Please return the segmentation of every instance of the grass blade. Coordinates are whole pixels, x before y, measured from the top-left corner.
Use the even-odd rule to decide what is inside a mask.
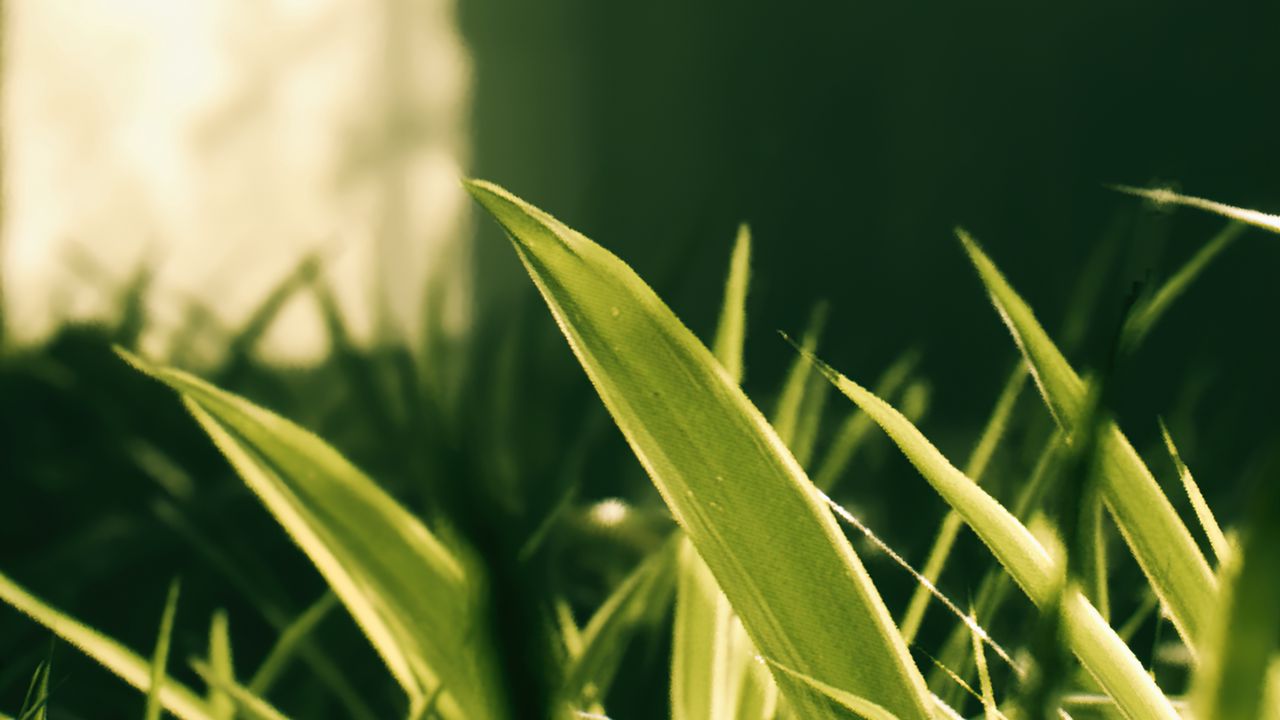
[[[1114,423],[1108,420],[1099,440],[1102,495],[1132,553],[1161,601],[1168,607],[1175,626],[1193,654],[1201,631],[1217,598],[1217,582],[1199,548],[1135,450]],[[1085,384],[1059,352],[1027,306],[968,234],[961,230],[957,233],[982,279],[995,306],[1030,365],[1033,378],[1057,422],[1070,435],[1087,414]]]
[[[203,661],[193,659],[190,664],[206,683],[217,687],[231,698],[235,704],[236,710],[250,720],[289,720],[286,716],[265,700],[232,680],[227,680],[218,676],[216,671]]]
[[[779,438],[795,452],[797,433],[800,426],[812,370],[812,366],[801,357],[797,357],[788,372],[782,388],[772,420],[772,424]],[[801,342],[807,353],[815,352],[828,315],[828,307],[826,303],[820,303],[812,310],[806,331]]]
[[[138,690],[148,694],[153,685],[151,665],[135,653],[114,640],[62,613],[33,595],[4,575],[0,573],[0,599],[33,619],[63,640],[76,647]],[[164,708],[183,720],[215,720],[204,703],[193,691],[165,676],[157,695]]]
[[[1031,600],[1039,606],[1050,605],[1058,598],[1064,569],[1020,522],[999,503],[957,469],[897,410],[815,358],[814,362],[835,387],[875,419],[929,483],[983,541]],[[1062,599],[1062,616],[1069,644],[1082,663],[1132,719],[1161,718],[1172,720],[1177,717],[1167,699],[1128,648],[1078,590],[1070,589]]]
[[[179,392],[186,406],[249,486],[322,573],[414,704],[442,681],[448,689],[439,706],[444,717],[490,718],[502,715],[502,697],[478,621],[476,590],[468,567],[388,494],[318,437],[283,418],[182,371],[150,365],[121,351],[129,363]]]
[[[742,224],[739,228],[730,260],[728,277],[726,281],[721,313],[713,343],[713,352],[731,378],[740,384],[744,376],[744,353],[746,329],[746,299],[749,286],[751,247],[751,235],[748,225]]]
[[[874,423],[865,413],[855,409],[837,430],[829,448],[813,476],[814,484],[822,491],[829,492],[848,468],[857,452],[869,436]],[[901,386],[906,383],[919,360],[919,352],[908,351],[895,360],[879,379],[875,387],[876,394],[881,397],[893,397]]]
[[[179,594],[179,582],[174,579],[169,589],[152,658],[150,680],[143,720],[159,720],[162,708],[160,693],[165,678],[174,621]]]
[[[1025,363],[1020,362],[1010,375],[982,432],[965,469],[965,474],[975,482],[980,483],[996,447],[1003,436],[1009,418],[1026,382],[1027,374]],[[942,522],[937,536],[927,556],[921,574],[931,585],[936,584],[943,570],[963,524],[963,520],[955,510],[949,510]],[[920,584],[914,591],[900,626],[904,638],[908,644],[914,642],[932,596],[927,586]]]
[[[983,639],[975,629],[977,625],[977,618],[971,611],[969,617],[971,625],[971,646],[980,682],[982,706],[986,720],[996,720],[1001,717],[995,700],[993,687],[986,661]]]
[[[210,630],[208,664],[215,677],[225,684],[234,683],[235,677],[227,613],[218,609],[213,615]],[[207,699],[211,714],[220,720],[234,720],[235,708],[234,700],[222,688],[215,684],[208,686]]]
[[[1164,205],[1172,204],[1199,209],[1280,234],[1280,216],[1237,207],[1201,198],[1179,194],[1167,189],[1145,189],[1122,185],[1112,186],[1117,191],[1145,198],[1157,204]]]
[[[1233,222],[1228,225],[1199,250],[1181,269],[1172,276],[1147,300],[1126,317],[1121,333],[1121,345],[1127,352],[1137,348],[1173,303],[1220,253],[1244,232],[1245,224]]]
[[[753,662],[756,651],[712,574],[686,536],[680,540],[671,668],[671,712],[673,720],[732,720],[736,718],[764,718],[776,701],[776,687],[768,673]],[[720,319],[713,344],[714,354],[734,381],[741,385],[745,337],[745,299],[748,288],[750,237],[744,224],[740,230],[731,259]]]
[[[648,474],[732,604],[756,647],[768,656],[828,685],[868,698],[905,720],[931,717],[930,700],[921,677],[863,566],[801,469],[772,428],[710,353],[641,279],[617,257],[556,220],[491,184],[471,181],[469,190],[507,230],[516,250],[585,371]],[[831,717],[831,707],[811,693],[793,693],[788,699],[793,711],[805,718]]]
[[[779,663],[767,660],[768,664],[788,678],[797,682],[816,692],[865,720],[899,720],[896,716],[875,702],[849,692],[831,686]]]
[[[589,706],[603,702],[628,643],[636,630],[655,609],[667,607],[672,589],[673,567],[675,560],[675,545],[670,544],[656,551],[626,577],[593,615],[581,635],[581,650],[567,669],[565,698],[575,705]]]
[[[305,641],[338,604],[338,597],[330,591],[326,591],[322,596],[287,625],[251,679],[247,687],[252,693],[265,696],[280,674],[288,665],[301,648]]]
[[[52,651],[50,656],[39,664],[33,676],[27,693],[18,716],[18,720],[47,720],[47,709],[49,701],[49,677],[52,665]]]
[[[1280,589],[1280,494],[1274,481],[1274,464],[1256,498],[1242,553],[1229,553],[1225,571],[1224,599],[1195,680],[1194,704],[1197,716],[1217,720],[1274,720],[1280,717],[1280,678],[1269,669],[1280,662]]]
[[[1163,419],[1158,420],[1164,442],[1197,518],[1208,540],[1216,559],[1219,564],[1224,562],[1230,550],[1225,534],[1217,522],[1211,509],[1205,500],[1190,471],[1181,458]]]

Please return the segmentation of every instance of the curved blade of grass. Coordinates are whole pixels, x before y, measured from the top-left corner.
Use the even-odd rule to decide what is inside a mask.
[[[209,643],[208,664],[215,676],[225,683],[234,682],[235,677],[229,631],[228,618],[226,612],[220,609],[214,612],[211,621]],[[214,685],[209,685],[207,693],[207,702],[211,713],[219,720],[234,720],[235,708],[234,700],[222,689]]]
[[[175,579],[170,586],[161,620],[155,648],[152,658],[150,680],[143,720],[159,720],[162,708],[160,693],[165,678],[174,621],[179,594],[179,582]]]
[[[1128,194],[1142,197],[1161,205],[1174,204],[1203,210],[1280,234],[1280,216],[1237,207],[1197,197],[1183,195],[1167,189],[1146,189],[1115,184],[1112,189]]]
[[[0,599],[28,616],[63,640],[76,647],[138,690],[148,694],[152,686],[151,664],[116,641],[62,613],[30,593],[0,572]],[[159,700],[164,708],[183,720],[215,720],[198,695],[171,678],[165,677],[159,691]]]
[[[311,605],[287,625],[252,677],[247,687],[253,693],[265,696],[278,677],[301,649],[304,642],[338,604],[338,597],[331,591],[326,591]]]
[[[1198,520],[1207,538],[1218,563],[1223,563],[1230,550],[1226,537],[1188,468],[1183,461],[1162,418],[1158,420],[1164,442]]]
[[[235,704],[237,711],[249,720],[289,720],[286,716],[264,699],[235,682],[219,677],[216,671],[203,661],[194,658],[190,664],[199,676],[207,683],[218,688],[229,696]]]
[[[49,700],[49,677],[52,663],[51,656],[39,664],[33,676],[19,713],[18,720],[47,720],[47,708]]]
[[[857,452],[869,436],[874,423],[860,410],[855,409],[837,430],[829,448],[813,475],[813,483],[824,492],[829,492],[847,469]],[[897,358],[879,378],[875,387],[876,394],[881,397],[892,397],[906,383],[919,361],[919,352],[908,351]]]
[[[964,473],[976,482],[981,483],[987,466],[1004,432],[1017,400],[1026,382],[1027,374],[1025,363],[1020,361],[1008,378],[1005,385],[970,457]],[[920,574],[931,584],[936,584],[945,566],[963,524],[963,520],[956,511],[950,509],[945,516]],[[932,596],[927,586],[920,584],[914,591],[900,626],[904,638],[908,644],[914,642]]]
[[[736,382],[741,383],[744,376],[744,353],[746,329],[746,299],[749,287],[751,247],[751,234],[748,226],[744,223],[739,228],[730,260],[728,277],[725,286],[724,297],[712,351],[726,371]]]
[[[1029,479],[1021,486],[1012,508],[1012,515],[1025,523],[1032,510],[1039,502],[1048,482],[1050,471],[1057,460],[1063,444],[1061,431],[1057,430],[1046,442],[1034,466]],[[973,606],[980,623],[991,623],[1009,596],[1013,586],[1010,576],[998,565],[986,571],[978,586],[978,590],[974,597]],[[964,623],[957,623],[942,646],[937,664],[962,678],[968,678],[973,668],[971,655],[968,651],[968,636],[971,631]],[[932,673],[929,679],[931,688],[943,687],[943,674]],[[958,702],[955,692],[942,694],[943,699]]]
[[[316,566],[359,625],[413,704],[442,681],[448,689],[439,707],[445,717],[491,718],[500,715],[501,697],[495,684],[492,660],[483,645],[484,628],[477,628],[476,591],[461,561],[389,495],[322,440],[292,422],[184,372],[150,365],[120,350],[132,365],[178,391],[187,407],[251,489]]]
[[[1147,300],[1126,317],[1121,333],[1121,345],[1131,352],[1141,343],[1173,303],[1221,252],[1243,233],[1246,226],[1238,222],[1231,222],[1193,255],[1191,259],[1172,276]]]
[[[866,571],[784,444],[716,359],[628,266],[603,248],[494,185],[473,180],[467,188],[506,229],[517,252],[599,395],[674,515],[710,569],[760,651],[813,678],[877,702],[902,718],[928,718],[932,712],[923,682]],[[831,708],[807,692],[789,697],[792,710],[805,718],[831,717]]]
[[[1102,495],[1122,534],[1151,585],[1166,606],[1183,640],[1194,653],[1201,631],[1217,598],[1217,583],[1202,553],[1141,459],[1115,423],[1110,421],[1098,440]],[[968,234],[960,230],[956,231],[979,273],[995,306],[1030,365],[1032,375],[1054,417],[1069,435],[1085,417],[1086,386],[1049,338],[1030,309]]]
[[[1020,522],[998,502],[957,469],[897,410],[817,359],[812,360],[836,388],[870,415],[884,430],[929,483],[983,541],[1026,594],[1038,606],[1052,604],[1058,596],[1064,569]],[[1084,666],[1132,719],[1177,718],[1167,699],[1131,652],[1079,590],[1072,589],[1061,600],[1061,610],[1067,641]]]
[[[794,450],[806,397],[812,366],[798,356],[791,366],[784,381],[776,409],[772,417],[772,424],[779,438]],[[801,343],[808,353],[815,352],[828,315],[828,304],[819,302],[811,311],[809,322]]]
[[[1272,473],[1256,499],[1242,553],[1228,553],[1223,607],[1211,629],[1210,638],[1195,680],[1193,703],[1199,717],[1221,720],[1274,720],[1280,717],[1280,687],[1269,667],[1280,660],[1280,580],[1280,496]]]
[[[565,698],[588,705],[601,702],[608,691],[628,643],[634,633],[654,608],[665,608],[672,590],[672,566],[675,561],[675,544],[668,544],[648,557],[620,583],[593,615],[581,635],[581,650],[567,669]]]
[[[679,567],[671,669],[671,715],[674,720],[730,720],[740,691],[735,682],[743,678],[734,673],[732,664],[733,616],[729,601],[720,590],[713,576],[687,538],[682,538],[678,561]]]
[[[898,720],[897,716],[878,704],[865,698],[829,685],[774,661],[766,659],[768,665],[788,678],[801,684],[866,720]]]
[[[987,665],[983,643],[983,639],[975,629],[977,625],[977,617],[970,610],[969,619],[972,624],[970,633],[971,641],[971,647],[980,682],[981,694],[980,698],[986,720],[997,720],[1003,716],[999,711],[995,698],[992,683]]]

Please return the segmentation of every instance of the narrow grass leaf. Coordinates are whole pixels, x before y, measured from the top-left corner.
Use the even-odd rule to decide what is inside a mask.
[[[144,720],[159,720],[162,709],[160,694],[167,672],[167,665],[179,593],[179,582],[175,579],[170,586],[163,612],[151,664],[151,673],[144,714]]]
[[[797,432],[800,424],[810,378],[813,367],[801,357],[797,356],[787,373],[772,420],[772,424],[779,438],[794,451]],[[815,352],[828,315],[828,304],[819,302],[811,312],[809,322],[801,343],[803,348],[810,353]]]
[[[36,671],[33,675],[28,691],[18,715],[18,720],[47,720],[47,709],[49,701],[49,677],[52,665],[51,657],[38,664]]]
[[[439,708],[444,717],[490,718],[501,715],[501,696],[485,637],[486,628],[479,626],[477,590],[462,561],[395,500],[322,440],[294,423],[182,371],[154,366],[120,351],[132,365],[178,391],[187,407],[248,485],[318,569],[373,645],[413,703],[442,681],[448,688]]]
[[[623,654],[631,639],[646,617],[653,614],[655,608],[665,608],[670,599],[676,545],[674,540],[650,555],[618,585],[592,617],[582,632],[580,652],[567,669],[565,697],[571,702],[589,704],[602,702],[614,678]]]
[[[965,474],[975,482],[981,483],[987,466],[1007,427],[1009,418],[1026,382],[1027,374],[1025,363],[1019,362],[1008,378],[1002,390],[965,468]],[[956,511],[950,509],[944,517],[921,572],[930,585],[936,585],[947,562],[963,524],[963,520]],[[914,591],[900,626],[904,638],[909,644],[914,642],[932,596],[926,585],[920,583]]]
[[[1280,717],[1279,679],[1271,669],[1280,659],[1280,577],[1280,495],[1271,472],[1255,500],[1241,553],[1228,553],[1224,598],[1221,611],[1211,629],[1209,641],[1195,679],[1194,704],[1197,716],[1217,720],[1275,720]]]
[[[675,720],[730,720],[738,697],[730,670],[732,613],[728,600],[720,590],[713,576],[687,538],[682,538],[678,561],[679,567],[673,638],[671,686],[671,717]]]
[[[285,627],[251,679],[247,687],[253,693],[265,696],[280,675],[302,648],[304,643],[321,623],[339,603],[337,596],[331,591],[327,591]]]
[[[208,659],[209,666],[214,675],[225,684],[234,682],[235,676],[227,613],[220,609],[213,613],[210,629]],[[234,720],[235,708],[234,700],[220,687],[215,684],[210,684],[207,693],[207,701],[211,713],[219,720]]]
[[[736,382],[741,383],[744,376],[744,353],[746,329],[746,300],[749,287],[751,248],[751,235],[748,225],[742,224],[739,228],[731,256],[719,321],[713,343],[713,352],[726,371]]]
[[[976,630],[971,630],[971,646],[980,682],[982,706],[986,720],[996,720],[1001,717],[995,698],[991,679],[986,660],[982,638]],[[971,611],[969,617],[973,627],[978,626],[976,617]]]
[[[779,663],[766,659],[769,665],[786,677],[803,685],[866,720],[898,720],[897,716],[878,704],[865,698],[829,685]]]
[[[1128,194],[1145,198],[1157,204],[1164,205],[1172,204],[1199,209],[1280,234],[1280,216],[1237,207],[1197,197],[1183,195],[1167,189],[1146,189],[1121,185],[1116,185],[1113,189]]]
[[[1205,558],[1144,463],[1115,423],[1110,421],[1098,440],[1102,495],[1130,549],[1158,596],[1169,609],[1175,626],[1193,653],[1201,630],[1217,599],[1217,584]],[[1056,420],[1070,436],[1086,418],[1086,386],[1054,345],[1029,308],[968,234],[960,229],[959,236],[988,291],[995,306],[1031,366],[1032,375]]]
[[[847,470],[856,454],[870,435],[875,423],[859,409],[854,409],[848,418],[837,429],[831,444],[813,476],[813,482],[821,491],[830,492],[838,480]],[[908,351],[897,358],[881,376],[875,386],[875,392],[879,397],[891,398],[906,383],[919,361],[919,352]]]
[[[126,682],[144,693],[149,693],[153,683],[150,663],[116,641],[62,613],[30,593],[0,572],[0,600],[12,606],[101,664]],[[215,720],[199,696],[171,678],[165,677],[160,687],[159,698],[164,708],[183,720]]]
[[[978,535],[1032,601],[1041,607],[1055,602],[1063,575],[1063,568],[1025,526],[993,498],[956,468],[898,411],[814,357],[815,364],[839,390],[874,418],[921,474]],[[1062,599],[1062,614],[1068,642],[1085,667],[1132,719],[1177,718],[1168,701],[1134,656],[1083,595],[1074,589]]]
[[[1200,525],[1207,538],[1218,563],[1224,562],[1230,550],[1226,537],[1188,468],[1183,461],[1163,420],[1159,418],[1159,425],[1164,442]]]
[[[206,683],[216,686],[230,697],[235,704],[237,712],[249,720],[288,720],[287,716],[283,714],[262,697],[250,691],[234,681],[219,677],[214,669],[202,660],[191,659],[191,666]]]
[[[1231,222],[1193,255],[1191,259],[1172,276],[1147,300],[1126,317],[1122,332],[1121,342],[1128,352],[1136,349],[1172,305],[1219,254],[1244,232],[1245,225],[1238,222]]]
[[[778,436],[710,352],[633,271],[614,255],[547,215],[491,184],[471,181],[469,190],[507,230],[521,259],[594,386],[669,507],[722,588],[759,650],[803,674],[876,702],[905,720],[931,717],[930,702],[921,677],[863,566],[801,469]],[[831,706],[807,692],[787,699],[794,713],[807,718],[832,717]]]

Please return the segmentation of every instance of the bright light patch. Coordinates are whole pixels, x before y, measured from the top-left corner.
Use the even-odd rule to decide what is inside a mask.
[[[630,511],[629,507],[623,500],[612,498],[598,502],[590,511],[590,517],[592,521],[600,525],[608,527],[616,526],[625,520]]]

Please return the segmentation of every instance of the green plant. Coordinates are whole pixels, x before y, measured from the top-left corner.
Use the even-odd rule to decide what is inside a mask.
[[[127,362],[173,389],[237,472],[323,576],[331,591],[283,633],[276,650],[288,654],[337,600],[346,608],[403,692],[409,718],[593,717],[604,713],[626,648],[637,636],[660,632],[670,597],[675,596],[671,710],[677,718],[927,718],[960,716],[956,687],[974,696],[987,718],[1059,714],[1176,719],[1189,703],[1197,718],[1280,718],[1280,657],[1278,646],[1280,494],[1267,484],[1237,542],[1217,525],[1165,428],[1163,433],[1214,563],[1108,411],[1108,377],[1079,375],[986,254],[961,230],[959,238],[1024,358],[1014,369],[963,473],[916,428],[923,390],[906,382],[909,355],[870,392],[815,357],[826,310],[817,309],[769,421],[740,388],[750,239],[744,228],[734,249],[714,351],[707,348],[624,262],[565,225],[494,185],[473,181],[471,193],[501,223],[587,376],[680,527],[653,547],[580,627],[563,596],[531,575],[527,563],[573,493],[562,496],[518,544],[487,543],[448,494],[422,516],[412,512],[313,432],[180,370],[156,366],[122,351]],[[828,495],[872,422],[880,426],[950,509],[921,573],[910,570],[922,589],[896,623],[840,519],[883,546],[868,525]],[[204,698],[167,672],[177,590],[171,590],[151,662],[52,607],[1,575],[1,597],[147,694],[147,718],[163,708],[182,718],[283,717],[268,701],[275,649],[247,685],[237,678],[224,613],[212,616],[207,658],[192,661],[209,690]],[[1159,604],[1192,659],[1191,694],[1167,691],[1142,663],[1126,629],[1109,623],[1109,523],[1119,531],[1156,601],[1134,615],[1140,625]],[[1016,398],[1029,375],[1056,425],[1038,436],[1041,460],[1028,480],[1005,487],[1005,502],[981,484],[1015,413]],[[1155,293],[1138,300],[1118,333],[1117,354],[1132,352],[1194,276],[1239,233],[1233,225]],[[935,586],[962,526],[970,528],[998,561],[965,612]],[[1024,652],[1007,650],[986,627],[1004,607],[1009,580],[1038,608]],[[931,600],[949,610],[955,629],[929,675],[911,651]],[[840,426],[824,455],[814,452],[829,390],[833,388],[861,409]],[[1153,199],[1197,205],[1274,231],[1277,218],[1160,192]],[[38,717],[49,677],[45,663],[21,717]],[[503,597],[524,577],[530,597]],[[905,385],[898,410],[885,401]],[[520,676],[545,660],[542,676]]]

